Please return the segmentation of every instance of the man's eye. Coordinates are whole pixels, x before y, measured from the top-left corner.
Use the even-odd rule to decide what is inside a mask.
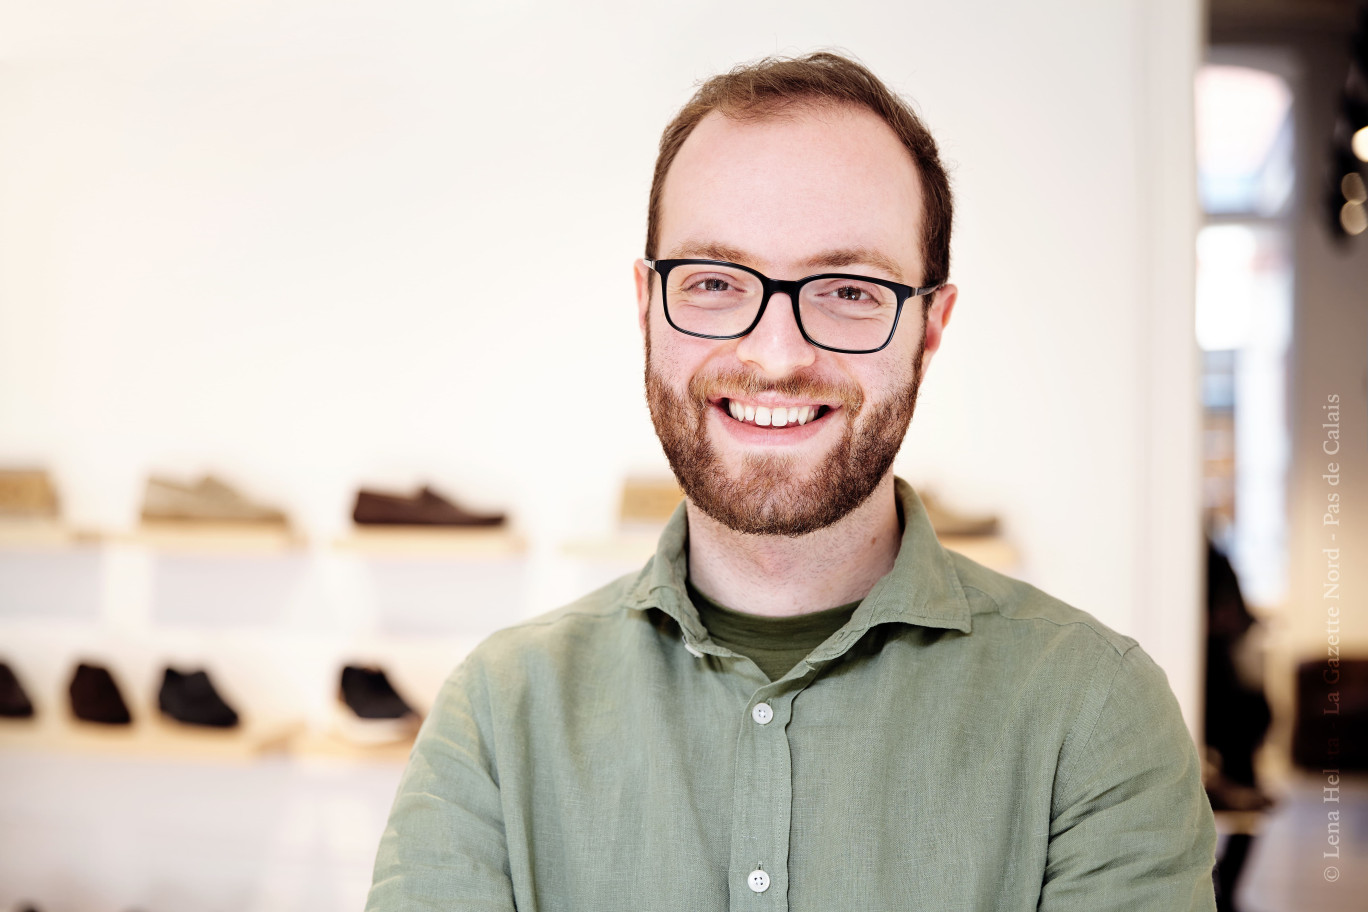
[[[688,290],[692,291],[707,292],[725,292],[731,290],[731,286],[725,279],[714,277],[708,277],[697,281],[692,284]]]
[[[850,301],[864,301],[870,299],[870,295],[862,288],[855,286],[844,286],[837,289],[836,293],[839,298]]]

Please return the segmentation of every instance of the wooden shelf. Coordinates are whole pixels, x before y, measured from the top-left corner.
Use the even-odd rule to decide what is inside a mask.
[[[516,557],[527,551],[526,541],[515,532],[501,528],[422,526],[354,526],[351,533],[334,541],[336,548],[366,555],[389,556],[446,557],[477,559]]]
[[[134,722],[129,725],[104,725],[77,720],[67,714],[50,712],[32,719],[0,719],[0,748],[12,748],[159,758],[229,762],[250,762],[264,755],[285,750],[301,728],[301,723],[282,720],[266,721],[246,718],[234,729],[216,729],[185,725],[168,720],[143,708],[134,708]]]
[[[0,520],[0,547],[59,549],[80,545],[95,544],[101,541],[103,537],[100,533],[90,530],[72,528],[54,520]]]
[[[271,754],[359,762],[402,764],[408,761],[414,738],[371,744],[352,742],[333,731],[311,731],[301,720],[257,720],[245,717],[236,728],[220,729],[182,725],[142,707],[133,707],[134,721],[129,725],[104,725],[77,720],[65,713],[49,712],[31,719],[0,719],[0,750],[19,749],[172,760],[249,763]]]
[[[302,536],[283,524],[261,523],[144,521],[135,532],[114,536],[115,541],[141,545],[162,551],[201,553],[277,553],[303,548],[306,543]]]
[[[371,744],[362,744],[346,740],[336,733],[328,732],[305,731],[298,734],[290,743],[290,754],[301,757],[342,760],[352,762],[369,762],[402,764],[407,763],[414,742],[412,738],[394,742]]]

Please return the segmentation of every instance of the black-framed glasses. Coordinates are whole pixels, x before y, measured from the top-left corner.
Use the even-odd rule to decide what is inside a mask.
[[[664,314],[670,326],[681,333],[705,339],[727,340],[745,336],[757,326],[770,299],[777,291],[789,295],[797,325],[806,342],[829,351],[853,354],[875,353],[890,344],[906,300],[936,291],[941,284],[915,287],[883,279],[852,274],[822,273],[795,280],[774,280],[751,268],[734,263],[706,259],[644,260],[661,278]]]

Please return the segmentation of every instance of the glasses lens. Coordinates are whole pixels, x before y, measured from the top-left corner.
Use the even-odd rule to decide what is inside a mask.
[[[892,332],[898,312],[897,295],[893,290],[877,283],[851,276],[833,276],[815,280],[804,285],[800,296],[799,309],[803,327],[813,341],[825,346],[856,351],[877,349],[886,343]]]
[[[681,330],[713,336],[729,336],[744,332],[754,320],[763,298],[763,288],[758,278],[742,270],[715,264],[681,264],[670,270],[665,290],[666,305],[672,322]]]

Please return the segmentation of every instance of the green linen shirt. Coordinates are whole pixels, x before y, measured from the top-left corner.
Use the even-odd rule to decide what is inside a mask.
[[[845,624],[778,680],[770,682],[753,662],[712,641],[685,593],[687,520],[680,508],[646,566],[575,603],[490,635],[453,671],[421,729],[382,837],[367,908],[371,912],[434,910],[628,912],[959,910],[1172,912],[1215,908],[1211,876],[1216,835],[1194,748],[1163,673],[1134,641],[1025,583],[994,572],[939,545],[916,493],[897,480],[905,524],[898,558]]]

